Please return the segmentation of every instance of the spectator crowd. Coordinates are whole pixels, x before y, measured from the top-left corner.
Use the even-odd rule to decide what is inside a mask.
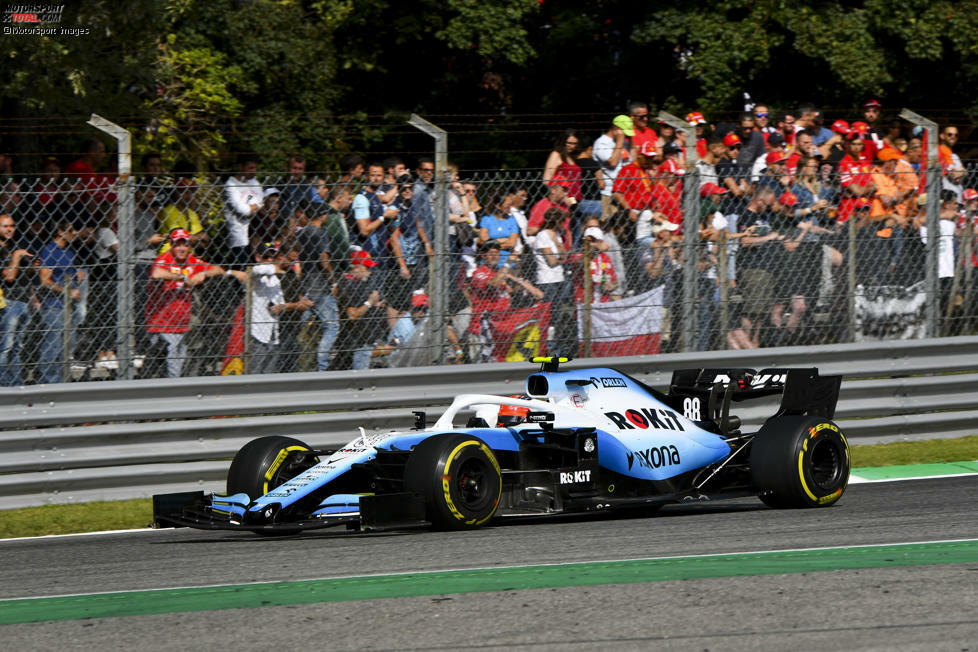
[[[448,253],[449,286],[440,303],[445,306],[442,364],[522,359],[541,353],[580,356],[590,350],[592,315],[621,315],[611,328],[616,341],[654,329],[656,337],[618,354],[678,350],[685,331],[696,350],[822,343],[861,337],[906,337],[907,313],[873,314],[867,307],[880,296],[912,306],[926,276],[926,170],[935,167],[941,176],[937,271],[944,333],[966,331],[978,311],[973,285],[978,256],[973,238],[978,196],[957,153],[958,127],[942,126],[937,161],[926,161],[926,133],[898,121],[882,122],[880,101],[869,99],[859,114],[830,122],[810,103],[776,114],[759,104],[730,122],[709,123],[699,111],[685,117],[696,133],[695,143],[667,124],[651,122],[648,105],[633,102],[598,135],[569,128],[558,135],[540,170],[466,173],[449,164],[444,185],[436,182],[434,161],[423,156],[410,167],[397,155],[376,161],[348,153],[334,173],[311,173],[303,155],[289,156],[280,175],[259,175],[257,158],[242,154],[225,180],[217,183],[185,164],[164,171],[160,155],[144,154],[135,184],[130,266],[120,279],[119,190],[104,143],[94,138],[67,166],[55,157],[45,159],[39,175],[16,174],[11,156],[0,156],[0,257],[2,264],[0,382],[4,385],[108,377],[117,372],[118,292],[130,292],[133,357],[141,377],[350,369],[427,364],[431,266],[436,250]],[[695,261],[686,262],[685,220],[695,220]],[[447,242],[436,243],[436,220],[445,205]],[[693,284],[683,283],[689,269],[696,269]]]

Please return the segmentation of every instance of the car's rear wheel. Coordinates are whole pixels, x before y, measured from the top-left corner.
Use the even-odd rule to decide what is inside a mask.
[[[498,508],[502,486],[501,469],[491,449],[480,439],[464,434],[435,435],[419,443],[413,450],[406,464],[404,474],[405,489],[420,495],[424,500],[427,518],[434,527],[441,529],[466,529],[480,526],[490,520]]]
[[[770,419],[756,435],[751,447],[750,462],[752,482],[762,501],[773,507],[822,507],[831,505],[839,500],[847,487],[850,470],[850,452],[845,436],[834,422],[821,417],[792,415]]]
[[[283,436],[268,436],[253,440],[241,448],[232,460],[227,477],[227,494],[245,493],[253,500],[257,499],[317,463],[319,459],[308,454],[311,449],[303,441]]]

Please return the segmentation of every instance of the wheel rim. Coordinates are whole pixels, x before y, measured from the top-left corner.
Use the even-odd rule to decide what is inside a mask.
[[[843,471],[842,454],[837,444],[827,439],[815,442],[810,453],[810,465],[812,481],[819,488],[825,490],[833,490],[839,482]]]
[[[490,466],[482,459],[470,458],[461,463],[459,468],[455,485],[459,502],[466,509],[473,512],[478,512],[490,502]]]

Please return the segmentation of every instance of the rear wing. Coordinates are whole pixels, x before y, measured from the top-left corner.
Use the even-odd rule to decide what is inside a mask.
[[[674,371],[668,396],[678,409],[698,412],[699,420],[715,422],[721,433],[725,434],[739,428],[740,420],[729,415],[730,403],[781,394],[780,409],[772,416],[795,415],[812,415],[831,419],[834,415],[841,385],[842,375],[820,376],[817,368],[771,368],[758,371],[747,368],[725,368],[721,369],[686,369]],[[698,405],[691,403],[698,400]]]

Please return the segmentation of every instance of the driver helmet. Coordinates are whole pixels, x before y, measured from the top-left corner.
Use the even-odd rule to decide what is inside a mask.
[[[530,411],[528,407],[509,405],[501,405],[499,409],[497,420],[497,427],[506,427],[516,425],[525,422]],[[511,395],[510,398],[529,399],[529,395]]]

